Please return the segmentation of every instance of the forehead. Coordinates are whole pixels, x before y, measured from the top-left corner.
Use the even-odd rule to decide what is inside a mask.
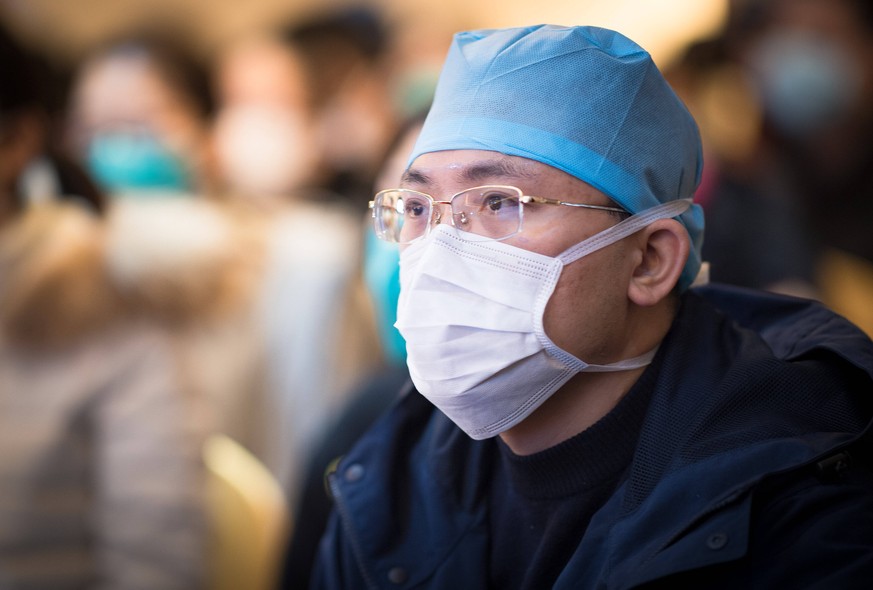
[[[419,188],[462,185],[467,186],[471,183],[521,183],[534,181],[539,182],[562,177],[573,178],[563,172],[537,161],[515,156],[510,156],[491,151],[475,150],[451,150],[421,154],[409,167],[402,176],[404,186],[414,185]]]
[[[148,55],[139,53],[100,56],[86,66],[74,92],[73,116],[89,127],[101,127],[119,124],[154,124],[163,117],[178,112],[187,112],[188,100],[168,82]]]

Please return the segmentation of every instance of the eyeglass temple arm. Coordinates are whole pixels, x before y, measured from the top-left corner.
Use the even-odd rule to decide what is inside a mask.
[[[551,199],[540,197],[525,195],[520,200],[524,203],[533,203],[561,205],[608,211],[623,213],[628,213],[624,209],[613,207],[588,204],[567,202],[559,200]]]

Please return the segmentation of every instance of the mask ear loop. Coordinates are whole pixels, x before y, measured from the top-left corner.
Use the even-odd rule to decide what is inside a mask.
[[[655,356],[660,345],[653,349],[639,356],[604,365],[588,364],[581,372],[614,372],[631,370],[649,365]]]
[[[685,212],[692,204],[692,199],[680,199],[661,204],[634,215],[588,238],[564,251],[558,257],[565,265],[575,261],[584,256],[614,243],[642,229],[658,219],[667,219],[675,217]]]

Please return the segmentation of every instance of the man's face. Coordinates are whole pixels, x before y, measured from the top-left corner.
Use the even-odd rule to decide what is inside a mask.
[[[632,259],[624,240],[588,255],[565,267],[545,312],[544,327],[548,336],[560,347],[588,363],[605,363],[621,360],[623,342],[629,328],[623,321],[628,308],[627,288]],[[603,193],[570,175],[539,162],[489,151],[457,150],[426,153],[417,158],[403,176],[402,187],[427,193],[437,200],[446,200],[456,193],[472,187],[489,184],[512,185],[522,190],[524,194],[587,204],[615,206]],[[523,230],[503,242],[543,255],[556,256],[575,244],[617,223],[616,216],[607,212],[553,205],[525,204]],[[452,219],[446,209],[442,219]]]

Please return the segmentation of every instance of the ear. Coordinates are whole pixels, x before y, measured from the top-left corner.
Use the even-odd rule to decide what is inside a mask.
[[[638,305],[645,307],[654,305],[666,297],[674,288],[680,277],[690,251],[690,239],[686,230],[681,223],[673,219],[662,219],[652,223],[637,234],[637,243],[641,255],[634,269],[628,288],[628,298]]]

